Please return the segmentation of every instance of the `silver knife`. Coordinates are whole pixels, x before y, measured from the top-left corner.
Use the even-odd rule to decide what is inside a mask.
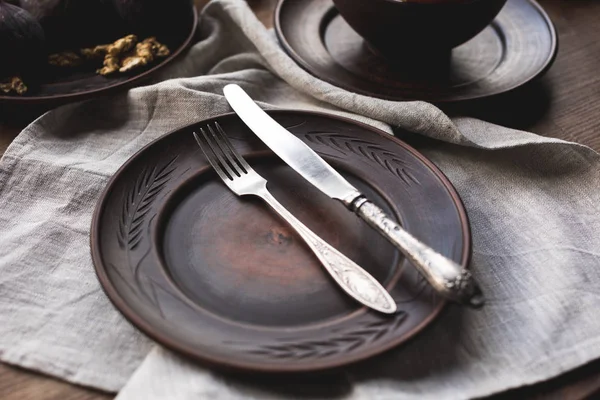
[[[440,254],[408,233],[381,209],[369,200],[301,140],[279,124],[260,108],[242,88],[237,85],[231,84],[224,87],[225,97],[235,112],[248,127],[275,153],[287,164],[304,178],[328,196],[341,202],[381,234],[403,253],[439,294],[451,300],[477,308],[483,305],[484,299],[479,286],[470,272],[458,264]]]

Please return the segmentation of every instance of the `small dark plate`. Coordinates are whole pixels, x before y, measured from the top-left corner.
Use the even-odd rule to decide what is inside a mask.
[[[97,207],[91,231],[92,254],[99,280],[116,307],[136,326],[159,343],[191,357],[224,367],[275,372],[309,371],[339,366],[373,356],[409,339],[436,317],[444,303],[406,260],[388,242],[339,203],[328,198],[287,167],[254,136],[234,114],[227,114],[168,134],[139,151],[113,176]],[[406,144],[377,129],[350,120],[311,112],[279,111],[269,113],[337,168],[342,174],[399,221],[418,238],[466,267],[471,251],[469,224],[459,197],[444,175],[430,162]],[[268,187],[283,204],[316,233],[362,266],[389,289],[400,311],[391,317],[361,307],[338,288],[296,234],[258,199],[236,197],[216,176],[193,139],[192,132],[210,121],[218,121],[253,167],[268,180]]]
[[[88,66],[70,69],[66,68],[55,68],[49,67],[49,71],[41,79],[39,84],[32,85],[25,81],[30,90],[23,95],[0,95],[0,104],[11,106],[16,105],[46,105],[55,106],[69,102],[84,100],[101,95],[105,95],[114,91],[132,87],[149,78],[167,65],[186,49],[193,40],[198,22],[198,15],[195,8],[182,21],[178,29],[171,31],[163,37],[159,36],[158,40],[167,45],[172,53],[166,58],[143,69],[132,71],[132,73],[106,77],[96,74],[96,66]]]
[[[275,26],[278,37],[284,48],[296,62],[316,77],[347,90],[375,97],[393,100],[425,100],[435,102],[448,102],[481,98],[507,92],[520,86],[543,74],[551,65],[557,53],[557,36],[554,26],[545,11],[533,0],[509,0],[494,22],[473,39],[453,50],[449,58],[444,59],[418,60],[400,50],[396,61],[392,62],[374,54],[365,44],[363,40],[344,20],[339,14],[331,0],[280,0],[275,15]]]

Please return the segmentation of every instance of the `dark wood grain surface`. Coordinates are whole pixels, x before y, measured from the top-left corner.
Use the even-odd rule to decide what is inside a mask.
[[[558,30],[559,36],[559,54],[555,64],[545,77],[523,89],[501,98],[456,106],[445,106],[446,111],[450,113],[460,112],[501,124],[534,132],[541,135],[560,138],[585,144],[600,151],[600,65],[600,0],[541,0],[541,4],[548,11]],[[64,382],[15,367],[0,364],[0,400],[109,400],[113,395],[74,386]],[[592,399],[600,397],[600,360],[549,381],[494,396],[493,400],[523,399],[552,400]],[[0,155],[4,151],[21,129],[40,114],[35,112],[23,113],[8,113],[0,111]],[[276,0],[248,0],[260,19],[271,26],[271,15]],[[198,5],[206,4],[207,0],[195,0]]]

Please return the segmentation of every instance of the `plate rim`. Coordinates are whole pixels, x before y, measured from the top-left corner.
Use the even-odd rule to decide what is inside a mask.
[[[74,93],[68,93],[46,96],[33,96],[29,97],[17,96],[0,95],[0,104],[8,106],[13,105],[31,105],[50,104],[54,103],[58,105],[76,101],[84,100],[112,93],[119,90],[131,88],[142,81],[149,78],[154,73],[168,65],[190,46],[196,34],[199,23],[199,11],[192,3],[192,22],[189,33],[180,46],[165,59],[140,73],[134,75],[123,81],[101,88]]]
[[[541,77],[550,69],[557,57],[559,46],[559,39],[556,28],[550,17],[540,4],[535,0],[520,0],[530,3],[542,17],[547,25],[551,38],[551,51],[547,59],[537,72],[521,82],[508,87],[502,90],[487,94],[483,94],[472,96],[464,95],[453,98],[432,99],[424,98],[377,95],[355,88],[350,87],[349,85],[341,86],[331,80],[316,73],[314,68],[299,55],[290,44],[283,32],[283,28],[281,24],[281,15],[284,5],[292,0],[278,0],[277,6],[273,15],[273,25],[277,38],[283,49],[294,62],[314,77],[341,89],[346,90],[363,95],[393,101],[409,101],[420,100],[440,104],[445,104],[465,102],[493,97],[509,93]]]
[[[100,249],[100,237],[97,233],[106,204],[114,185],[123,171],[130,167],[142,153],[161,140],[182,130],[216,119],[235,116],[234,111],[220,114],[174,129],[150,142],[137,151],[124,162],[111,177],[99,197],[93,212],[89,241],[93,267],[103,291],[118,312],[138,330],[153,341],[196,361],[210,365],[222,370],[242,371],[260,373],[272,373],[280,375],[299,373],[308,373],[335,369],[369,359],[392,349],[411,340],[437,318],[448,302],[442,298],[432,312],[422,321],[406,334],[388,342],[381,346],[365,353],[337,361],[323,363],[319,365],[302,364],[274,365],[263,365],[207,355],[190,346],[181,343],[157,331],[152,324],[142,317],[122,298],[109,277],[103,265]],[[368,124],[349,118],[330,113],[307,110],[279,109],[266,111],[270,114],[297,114],[331,119],[355,125],[389,140],[404,148],[429,168],[441,182],[451,197],[460,218],[464,245],[462,253],[461,265],[468,269],[472,258],[472,235],[469,218],[463,203],[455,187],[442,171],[431,161],[407,143],[388,133]]]

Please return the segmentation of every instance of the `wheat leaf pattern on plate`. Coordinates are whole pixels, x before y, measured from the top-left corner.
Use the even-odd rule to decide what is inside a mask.
[[[345,136],[337,133],[316,131],[310,131],[304,135],[308,142],[323,145],[332,148],[345,155],[349,152],[364,157],[373,161],[399,178],[408,186],[415,184],[420,185],[420,183],[409,168],[408,165],[395,154],[369,141]]]
[[[295,360],[306,359],[318,359],[333,356],[351,351],[356,350],[366,345],[377,341],[400,328],[407,318],[407,313],[400,311],[394,317],[365,324],[346,331],[332,331],[330,337],[326,337],[320,340],[310,340],[299,338],[288,338],[282,339],[277,343],[264,344],[250,347],[249,344],[241,343],[235,343],[244,347],[243,351],[250,354],[277,359],[291,359]]]
[[[175,156],[167,163],[161,167],[145,168],[139,176],[134,184],[124,197],[123,207],[119,222],[119,227],[117,233],[118,243],[122,249],[133,250],[138,246],[143,236],[142,233],[143,223],[148,213],[151,209],[151,205],[157,196],[162,190],[177,167],[175,162],[179,156]]]

